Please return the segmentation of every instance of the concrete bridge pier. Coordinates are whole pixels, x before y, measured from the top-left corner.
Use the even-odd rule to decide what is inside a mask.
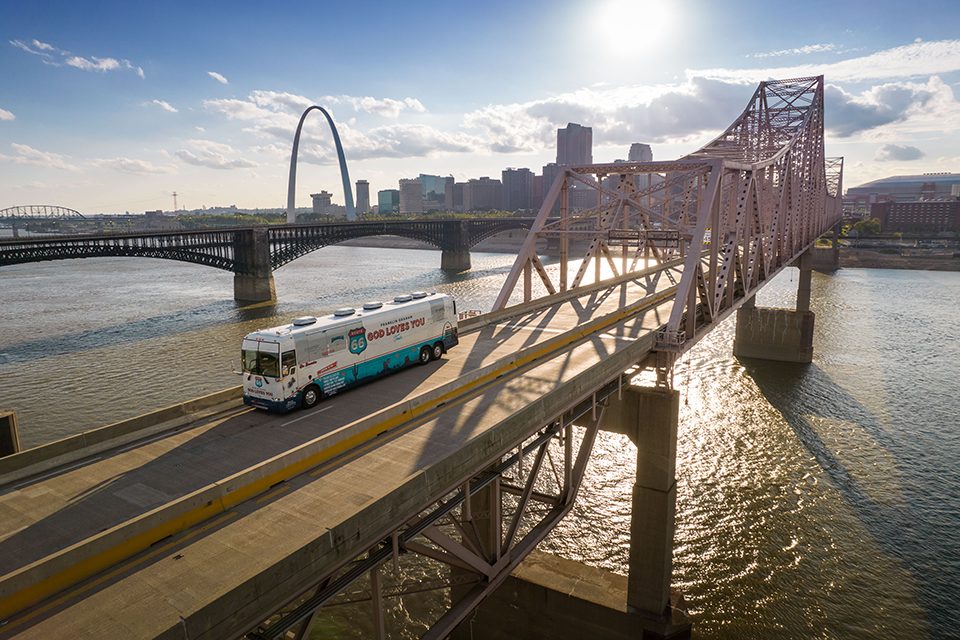
[[[676,441],[679,410],[679,392],[671,390],[630,386],[624,388],[621,399],[612,401],[604,416],[603,429],[628,435],[637,446],[636,475],[632,498],[631,540],[629,554],[628,577],[545,553],[534,552],[518,567],[498,590],[484,601],[451,637],[455,639],[488,640],[515,638],[542,640],[561,638],[589,638],[593,640],[641,640],[689,638],[691,627],[681,595],[671,589],[676,483],[675,477]]]
[[[796,259],[800,270],[796,306],[796,310],[756,307],[754,297],[745,301],[738,311],[734,350],[734,356],[797,363],[812,363],[814,315],[810,310],[811,282],[813,258],[809,249]]]
[[[471,262],[468,227],[466,221],[444,221],[442,233],[443,237],[441,261],[441,269],[455,272],[466,271],[471,268]]]
[[[234,255],[237,267],[234,279],[234,299],[239,302],[274,302],[276,298],[275,285],[270,257],[269,237],[267,228],[255,228],[237,232],[234,247]]]

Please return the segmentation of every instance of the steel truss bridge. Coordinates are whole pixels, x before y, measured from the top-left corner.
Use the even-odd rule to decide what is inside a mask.
[[[336,395],[311,412],[274,416],[226,405],[191,424],[132,433],[129,426],[110,427],[0,460],[0,617],[0,637],[306,638],[314,621],[339,604],[370,614],[350,616],[368,637],[383,638],[395,600],[436,589],[438,606],[421,638],[446,638],[569,512],[579,491],[596,436],[635,373],[655,371],[659,395],[676,403],[670,372],[675,359],[741,306],[782,269],[803,259],[814,241],[841,220],[842,163],[824,158],[822,76],[761,83],[740,117],[718,138],[697,152],[675,161],[565,167],[553,185],[492,311],[461,324],[461,344],[438,362],[398,374],[341,397]],[[663,616],[669,594],[675,454],[666,447],[649,467],[639,446],[636,493],[649,492],[658,506],[633,518],[667,519],[669,534],[657,565],[667,573],[639,577],[627,593],[628,603],[654,621]],[[596,193],[595,208],[571,213],[568,194],[573,185]],[[294,226],[283,260],[292,259],[318,241]],[[545,238],[559,245],[561,262],[548,266],[536,255],[536,241]],[[631,539],[631,586],[634,548],[649,548]],[[556,203],[561,217],[549,218]],[[570,252],[586,243],[582,256]]]
[[[11,222],[15,219],[20,220],[48,220],[71,219],[85,219],[84,215],[77,211],[69,208],[55,205],[22,205],[0,209],[0,222]]]
[[[393,235],[420,241],[444,250],[465,251],[483,240],[502,232],[517,229],[529,229],[532,218],[505,218],[452,220],[425,220],[281,225],[184,231],[144,232],[98,235],[59,236],[55,238],[32,238],[0,241],[0,266],[40,261],[111,256],[160,258],[195,263],[241,274],[259,274],[267,264],[271,271],[317,249],[352,239],[374,236]]]

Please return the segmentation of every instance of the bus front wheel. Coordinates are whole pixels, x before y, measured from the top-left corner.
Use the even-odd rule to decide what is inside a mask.
[[[427,346],[423,346],[420,351],[419,356],[419,363],[422,365],[429,363],[431,359],[431,348]]]
[[[443,347],[442,343],[438,343],[434,344],[432,348],[431,358],[434,360],[440,359],[443,354]]]
[[[314,407],[321,399],[321,392],[316,386],[310,385],[304,390],[301,404],[302,408],[307,409]]]

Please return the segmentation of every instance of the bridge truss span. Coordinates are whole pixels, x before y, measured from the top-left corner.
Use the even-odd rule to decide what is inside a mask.
[[[670,318],[658,334],[663,363],[669,363],[746,300],[783,268],[794,262],[815,240],[841,220],[842,159],[826,159],[824,151],[823,116],[824,80],[817,77],[761,82],[741,115],[718,137],[699,150],[675,162],[623,163],[565,167],[556,178],[495,304],[495,310],[505,309],[516,299],[522,278],[522,302],[530,301],[536,292],[553,294],[671,260],[682,259],[684,267]],[[537,238],[553,239],[560,247],[559,269],[547,270],[536,254]],[[568,263],[579,255],[578,271],[570,276]],[[549,211],[560,208],[559,220],[548,220]]]
[[[33,220],[48,220],[53,219],[76,218],[82,219],[86,217],[78,211],[69,208],[56,205],[19,205],[0,209],[0,220],[7,220],[15,218]]]
[[[0,265],[8,265],[65,259],[99,257],[145,257],[167,259],[199,264],[229,271],[237,269],[234,257],[235,231],[231,229],[218,230],[102,235],[59,236],[55,238],[29,238],[10,241],[0,241]]]

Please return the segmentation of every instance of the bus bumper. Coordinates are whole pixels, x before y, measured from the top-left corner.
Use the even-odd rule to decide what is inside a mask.
[[[243,394],[243,404],[256,408],[264,409],[271,412],[281,413],[285,413],[295,409],[299,406],[299,394],[291,398],[285,400],[279,401],[268,400]]]

